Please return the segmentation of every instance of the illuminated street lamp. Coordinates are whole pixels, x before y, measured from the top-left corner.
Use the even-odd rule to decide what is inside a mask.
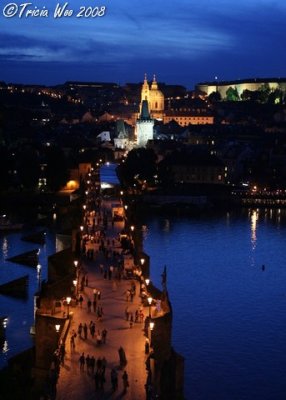
[[[122,191],[120,191],[120,195],[122,196],[124,192]]]
[[[150,282],[150,279],[146,278],[145,280],[146,286],[148,286]]]
[[[59,333],[60,328],[60,324],[55,324],[55,328],[57,333]]]
[[[143,266],[145,262],[145,259],[143,258],[140,259],[141,266]]]
[[[84,203],[83,208],[84,212],[85,211],[87,207]]]
[[[152,320],[152,323],[151,321],[149,325],[151,332],[154,328],[155,324]]]
[[[148,297],[147,299],[149,306],[149,316],[151,319],[151,306],[153,299],[152,297]]]
[[[76,269],[78,265],[78,260],[74,260],[74,265]]]
[[[80,231],[83,232],[84,228],[85,227],[81,225],[80,227]]]
[[[71,301],[71,297],[67,297],[66,299],[67,307],[67,318],[69,318],[69,306]]]
[[[124,205],[124,209],[127,210],[128,209],[128,205]]]
[[[135,228],[136,227],[134,227],[132,224],[130,228],[133,233]]]

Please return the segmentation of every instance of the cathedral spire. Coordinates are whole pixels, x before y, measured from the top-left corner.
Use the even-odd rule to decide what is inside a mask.
[[[152,89],[154,90],[158,90],[158,85],[156,80],[156,76],[154,73],[153,78],[152,84],[151,87],[151,91]]]

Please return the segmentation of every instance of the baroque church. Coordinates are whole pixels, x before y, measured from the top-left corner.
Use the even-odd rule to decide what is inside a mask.
[[[144,79],[144,80],[141,92],[140,112],[136,124],[136,128],[137,146],[141,147],[146,146],[148,140],[153,140],[154,132],[154,123],[155,119],[162,120],[164,115],[164,97],[163,93],[159,90],[155,75],[154,74],[153,81],[150,87],[148,83],[146,73]]]
[[[162,120],[164,115],[164,95],[158,88],[158,86],[155,75],[153,76],[153,80],[150,87],[149,85],[146,74],[145,75],[143,85],[141,91],[141,104],[140,111],[141,113],[142,103],[144,99],[148,102],[148,106],[150,114],[152,118]]]

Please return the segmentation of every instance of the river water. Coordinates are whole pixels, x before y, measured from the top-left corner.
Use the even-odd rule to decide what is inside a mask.
[[[2,284],[26,275],[29,275],[27,293],[27,297],[23,299],[15,298],[8,296],[0,295],[0,316],[7,316],[8,320],[5,338],[1,341],[0,362],[0,368],[6,365],[8,359],[33,346],[33,337],[30,333],[30,329],[34,322],[34,294],[38,291],[41,281],[47,277],[47,257],[55,252],[56,246],[56,241],[55,234],[50,230],[46,230],[46,245],[41,245],[35,244],[21,240],[22,236],[29,234],[34,230],[25,230],[21,232],[0,233],[0,283]],[[40,249],[39,262],[41,266],[41,271],[39,275],[36,268],[32,268],[27,266],[13,263],[5,260],[8,258],[35,249]]]
[[[173,308],[173,342],[175,349],[185,357],[185,397],[190,400],[285,400],[286,396],[286,263],[285,259],[286,227],[286,214],[279,210],[246,210],[213,216],[179,217],[148,216],[144,221],[148,228],[144,242],[144,249],[151,257],[151,280],[160,287],[163,268],[167,264],[167,284]]]

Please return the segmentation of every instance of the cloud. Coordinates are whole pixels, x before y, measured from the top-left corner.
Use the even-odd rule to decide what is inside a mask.
[[[0,34],[0,55],[2,62],[20,61],[13,68],[20,76],[22,68],[21,62],[37,63],[34,69],[40,74],[39,65],[42,65],[42,76],[46,78],[44,68],[52,70],[52,63],[70,66],[65,69],[71,71],[81,79],[84,74],[106,76],[105,80],[113,79],[107,75],[111,71],[121,77],[136,76],[134,70],[138,70],[138,76],[151,65],[153,69],[158,68],[167,79],[183,79],[187,80],[191,70],[194,77],[202,73],[206,76],[223,70],[223,75],[237,75],[246,76],[252,71],[268,72],[270,64],[273,71],[280,71],[281,64],[285,62],[283,43],[286,39],[285,21],[286,7],[283,0],[241,0],[239,2],[228,0],[127,0],[105,0],[107,14],[99,19],[68,19],[56,20],[52,18],[40,19],[1,19]],[[79,6],[78,1],[72,0],[68,4],[74,8]],[[51,9],[57,0],[45,0]],[[35,5],[40,0],[34,0]],[[54,68],[55,76],[58,72]],[[206,79],[202,76],[200,80]]]

